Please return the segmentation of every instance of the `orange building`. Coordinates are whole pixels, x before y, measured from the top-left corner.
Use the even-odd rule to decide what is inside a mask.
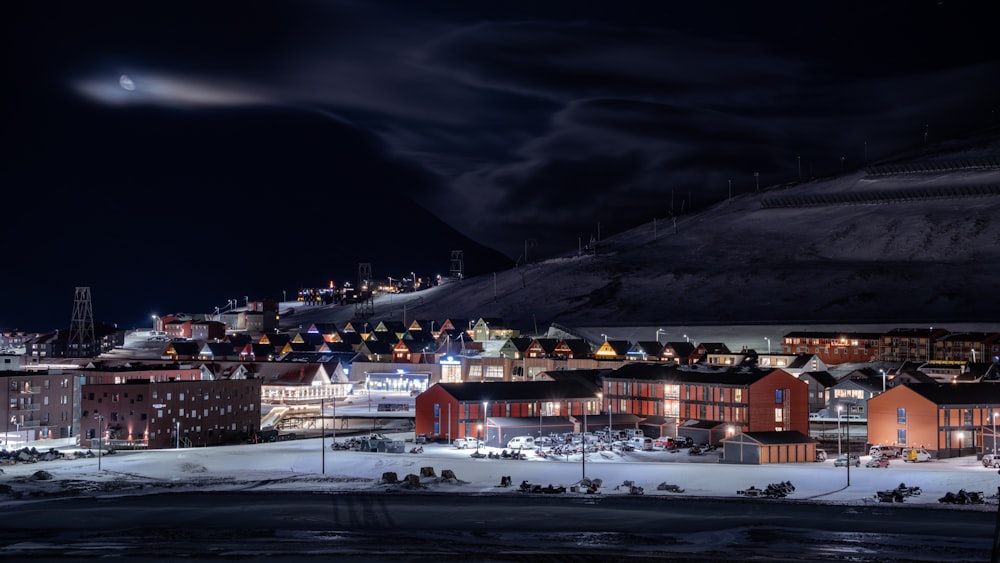
[[[806,383],[780,369],[761,370],[738,368],[679,366],[675,364],[651,363],[630,363],[604,376],[603,394],[613,413],[633,414],[649,420],[675,419],[678,425],[688,420],[707,420],[723,422],[732,425],[732,431],[756,432],[797,431],[808,436],[808,387]]]
[[[868,400],[868,436],[871,443],[925,448],[938,458],[945,458],[994,452],[997,446],[994,433],[996,418],[1000,418],[1000,386],[990,383],[955,384],[951,383],[915,383],[897,386]]]

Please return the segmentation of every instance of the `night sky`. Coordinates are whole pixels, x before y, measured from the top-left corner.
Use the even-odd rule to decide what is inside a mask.
[[[74,286],[91,286],[95,319],[124,327],[148,326],[151,313],[208,312],[230,299],[280,297],[282,291],[356,279],[359,262],[371,263],[375,277],[448,274],[450,251],[463,249],[469,276],[512,267],[527,248],[529,260],[576,250],[578,242],[705,206],[734,193],[819,175],[835,173],[910,147],[970,132],[996,119],[1000,66],[990,4],[966,2],[368,2],[47,2],[5,2],[2,11],[6,73],[3,109],[3,219],[7,250],[0,290],[0,327],[42,331],[70,326]]]

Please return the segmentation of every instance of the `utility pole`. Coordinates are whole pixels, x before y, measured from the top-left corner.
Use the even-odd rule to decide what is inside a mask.
[[[731,204],[732,196],[732,183],[731,179],[728,180],[729,194],[729,202],[727,203]]]

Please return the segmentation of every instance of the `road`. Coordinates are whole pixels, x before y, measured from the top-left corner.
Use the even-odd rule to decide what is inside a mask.
[[[345,494],[250,491],[246,492],[174,493],[108,498],[64,498],[17,504],[15,518],[10,512],[0,533],[4,560],[63,561],[113,555],[115,561],[265,561],[313,559],[419,561],[522,561],[542,558],[579,561],[640,560],[675,561],[761,560],[766,561],[988,561],[997,516],[992,512],[892,505],[844,506],[773,499],[712,499],[654,497],[508,494],[472,496],[410,493]]]

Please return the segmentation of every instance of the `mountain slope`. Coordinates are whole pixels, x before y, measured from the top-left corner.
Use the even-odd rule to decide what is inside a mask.
[[[686,323],[893,322],[991,321],[1000,316],[1000,301],[995,299],[1000,282],[1000,207],[1000,168],[957,168],[963,159],[989,157],[997,161],[1000,147],[995,134],[945,145],[892,161],[897,166],[952,168],[946,171],[882,175],[861,172],[738,196],[698,213],[643,226],[600,240],[596,254],[568,255],[450,284],[412,298],[406,317],[427,319],[497,317],[523,329],[551,322],[580,326],[649,325]],[[376,318],[399,317],[403,314],[397,297],[397,307],[376,306]],[[815,204],[833,200],[858,202]]]

